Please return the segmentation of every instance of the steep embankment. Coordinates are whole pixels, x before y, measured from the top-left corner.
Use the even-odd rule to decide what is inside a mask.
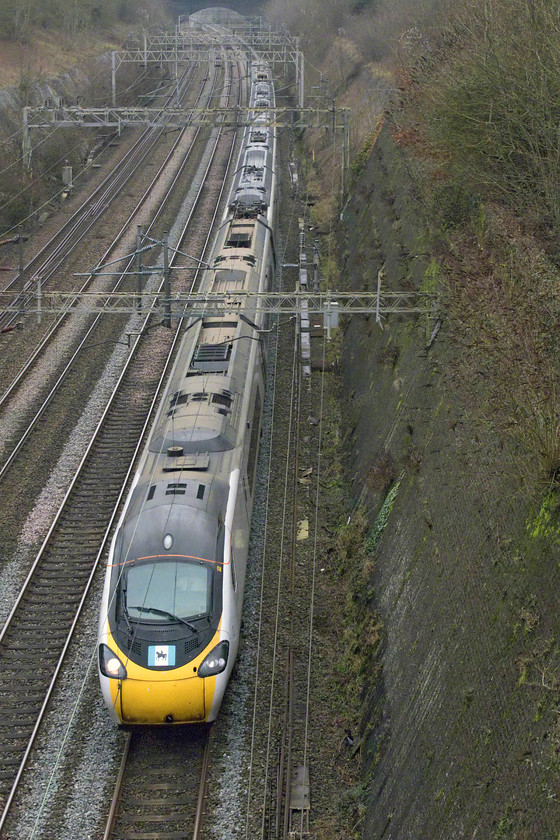
[[[535,515],[518,479],[524,453],[477,410],[489,398],[494,370],[483,377],[464,336],[476,347],[477,323],[461,324],[444,309],[440,331],[428,347],[434,323],[423,316],[391,316],[381,331],[372,317],[355,317],[344,332],[343,375],[346,407],[347,467],[355,498],[368,507],[372,524],[388,489],[398,487],[388,523],[376,549],[371,582],[375,589],[374,608],[383,624],[381,649],[368,665],[370,680],[364,696],[363,732],[369,796],[365,827],[365,838],[429,840],[523,838],[556,840],[560,829],[559,612],[560,573],[557,544],[547,521],[546,506]],[[433,286],[433,264],[426,252],[424,206],[412,175],[414,165],[384,127],[343,219],[344,272],[353,289],[376,289],[378,270],[384,267],[384,287],[405,291]]]

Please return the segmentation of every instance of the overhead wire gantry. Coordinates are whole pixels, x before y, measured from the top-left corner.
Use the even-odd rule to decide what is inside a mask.
[[[282,119],[284,114],[292,113],[290,125],[297,120],[296,112],[317,113],[317,109],[304,109],[305,95],[304,57],[299,45],[299,38],[291,36],[285,29],[276,31],[250,20],[245,25],[235,24],[231,32],[205,30],[189,25],[191,18],[181,16],[175,30],[154,35],[143,34],[139,41],[131,41],[125,49],[111,52],[111,105],[99,108],[70,106],[62,101],[49,102],[42,106],[25,106],[22,111],[22,152],[25,169],[31,169],[31,129],[51,128],[89,128],[108,127],[120,130],[126,126],[142,125],[147,126],[160,125],[180,127],[199,121],[209,122],[220,117],[231,122],[225,123],[240,126],[244,125],[241,111],[236,114],[234,109],[181,109],[176,98],[176,107],[156,108],[117,107],[117,93],[116,74],[122,64],[132,62],[146,67],[155,63],[168,66],[178,91],[179,64],[209,62],[215,57],[217,49],[229,48],[247,53],[257,52],[263,61],[273,66],[282,66],[286,76],[290,66],[294,66],[297,107],[278,110],[274,118]],[[348,113],[343,109],[342,127],[348,135]],[[345,138],[344,147],[350,146]]]
[[[277,31],[263,25],[262,20],[236,18],[227,23],[229,33],[217,27],[214,32],[205,19],[203,29],[198,26],[197,16],[180,16],[174,31],[155,35],[144,34],[125,48],[111,53],[112,104],[104,107],[92,108],[50,102],[41,107],[26,106],[23,110],[23,154],[25,167],[31,167],[31,130],[57,127],[88,128],[110,128],[120,132],[126,126],[164,126],[171,129],[193,124],[219,124],[223,126],[240,127],[250,125],[261,110],[268,114],[276,127],[309,128],[323,127],[342,132],[342,194],[346,187],[350,153],[348,109],[338,108],[321,87],[318,94],[311,93],[306,107],[304,61],[298,38],[292,36],[283,28]],[[147,310],[162,314],[165,324],[175,317],[202,317],[213,312],[234,311],[242,306],[272,314],[295,314],[305,309],[309,314],[320,314],[328,325],[335,326],[338,315],[374,313],[378,324],[387,315],[395,313],[434,315],[435,297],[427,293],[383,291],[379,282],[377,292],[300,292],[251,295],[250,301],[233,294],[219,296],[126,292],[106,294],[102,292],[65,292],[41,289],[38,282],[36,291],[26,294],[25,311],[29,314],[76,312],[123,314]],[[134,62],[146,66],[151,63],[171,66],[173,79],[178,80],[178,63],[211,61],[224,46],[250,55],[254,51],[269,65],[283,67],[284,76],[293,66],[297,105],[271,108],[224,107],[186,108],[178,105],[165,107],[133,106],[117,107],[116,73],[123,63]],[[22,312],[22,292],[0,292],[0,309]],[[101,274],[98,267],[91,274]]]

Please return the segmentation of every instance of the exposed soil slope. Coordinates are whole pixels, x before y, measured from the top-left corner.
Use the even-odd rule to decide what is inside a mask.
[[[450,840],[454,838],[532,838],[557,838],[560,824],[559,785],[560,753],[558,652],[560,572],[557,543],[544,511],[535,512],[519,488],[520,451],[477,411],[495,384],[496,369],[482,370],[465,353],[465,326],[444,312],[440,332],[428,348],[434,321],[422,316],[392,316],[381,331],[372,317],[355,317],[345,331],[343,362],[346,399],[347,468],[355,498],[368,506],[372,523],[386,492],[402,477],[388,524],[377,547],[374,573],[375,607],[384,625],[382,649],[369,665],[371,680],[364,697],[364,754],[370,781],[365,836],[377,840]],[[395,291],[426,287],[431,272],[425,250],[423,207],[412,177],[414,166],[385,127],[344,216],[346,273],[353,289],[376,289],[378,269],[385,266],[384,284]],[[469,324],[476,343],[477,322]]]

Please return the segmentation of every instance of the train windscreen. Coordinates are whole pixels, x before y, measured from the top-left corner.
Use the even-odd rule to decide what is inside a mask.
[[[159,562],[132,564],[127,571],[125,585],[126,589],[125,606],[128,616],[133,619],[152,622],[168,622],[171,615],[183,620],[211,613],[211,570],[208,564],[179,561],[157,561]]]

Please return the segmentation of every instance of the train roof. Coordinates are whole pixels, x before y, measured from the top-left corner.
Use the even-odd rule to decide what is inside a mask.
[[[147,501],[146,490],[149,498],[151,489],[143,485],[135,489],[132,508],[133,515],[128,517],[118,536],[113,557],[114,566],[119,566],[141,558],[176,556],[179,549],[181,555],[196,559],[222,562],[223,527],[221,515],[227,503],[228,487],[224,482],[215,480],[205,483],[196,480],[176,479],[160,482],[156,486],[157,494]],[[201,486],[204,490],[203,499],[197,499]],[[164,538],[171,535],[172,541],[164,544]],[[149,518],[144,514],[149,508]]]

